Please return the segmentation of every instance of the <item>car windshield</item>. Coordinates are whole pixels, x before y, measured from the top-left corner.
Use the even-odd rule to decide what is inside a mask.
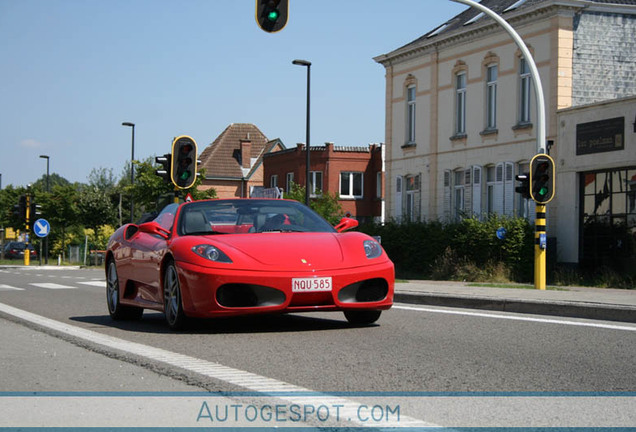
[[[184,205],[179,217],[178,231],[180,235],[231,234],[244,234],[270,232],[335,232],[334,228],[325,220],[309,208],[295,201],[260,199],[239,199],[235,200],[222,200],[198,201]]]

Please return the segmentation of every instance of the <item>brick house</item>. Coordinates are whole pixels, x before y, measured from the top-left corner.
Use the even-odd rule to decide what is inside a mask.
[[[268,153],[284,150],[284,146],[279,139],[270,140],[253,124],[234,123],[230,125],[200,154],[201,168],[205,169],[205,176],[199,189],[204,190],[211,188],[215,189],[219,198],[247,198],[251,187],[263,185],[263,156]]]
[[[310,195],[315,197],[324,192],[338,195],[344,213],[360,220],[380,219],[383,214],[383,146],[375,144],[365,147],[354,147],[336,146],[332,143],[327,143],[323,146],[312,146],[310,156]],[[295,148],[264,154],[264,187],[280,187],[290,192],[292,183],[306,186],[306,159],[305,146],[299,143]]]

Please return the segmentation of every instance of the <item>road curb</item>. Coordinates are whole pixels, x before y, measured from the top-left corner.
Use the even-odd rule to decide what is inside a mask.
[[[510,299],[501,299],[451,295],[445,295],[426,293],[403,293],[395,292],[393,301],[414,304],[466,308],[519,313],[602,320],[636,323],[636,308],[630,306],[592,303],[553,301],[549,302],[528,300]]]

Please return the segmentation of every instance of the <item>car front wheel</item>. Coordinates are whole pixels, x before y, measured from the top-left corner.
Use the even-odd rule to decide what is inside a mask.
[[[110,259],[107,268],[107,302],[109,313],[112,319],[117,321],[126,320],[137,320],[141,318],[143,314],[143,308],[122,305],[120,302],[120,288],[116,265],[114,259]]]
[[[170,262],[165,269],[163,282],[164,294],[164,311],[167,323],[172,330],[179,330],[183,328],[186,322],[187,318],[183,310],[181,298],[181,290],[177,270],[174,262]]]
[[[369,325],[374,323],[378,320],[381,315],[382,311],[378,310],[349,310],[344,312],[344,314],[349,323],[356,325]]]

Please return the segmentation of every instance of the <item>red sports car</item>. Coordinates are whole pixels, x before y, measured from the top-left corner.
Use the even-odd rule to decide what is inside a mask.
[[[121,227],[110,238],[106,257],[107,301],[110,316],[116,320],[141,318],[144,309],[163,310],[169,327],[181,329],[188,317],[215,317],[262,313],[342,311],[349,322],[356,324],[371,324],[379,318],[382,311],[392,307],[394,288],[394,266],[378,242],[364,233],[343,231],[357,226],[357,221],[345,218],[335,228],[306,206],[295,201],[267,199],[230,199],[200,201],[169,205],[152,221],[138,225],[128,224]]]

